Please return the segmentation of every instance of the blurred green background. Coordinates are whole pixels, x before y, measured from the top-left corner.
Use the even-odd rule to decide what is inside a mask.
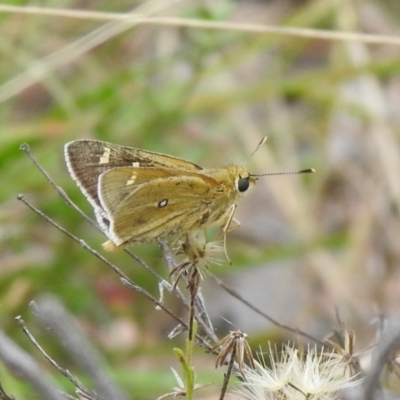
[[[239,229],[228,236],[228,249],[233,266],[225,264],[213,270],[261,309],[278,320],[323,338],[335,323],[335,308],[347,325],[356,331],[359,348],[369,345],[374,337],[376,316],[398,314],[400,301],[400,217],[400,46],[385,44],[367,44],[348,40],[336,41],[290,36],[144,24],[128,29],[74,58],[71,46],[108,22],[55,16],[0,13],[0,174],[0,328],[37,359],[68,390],[69,386],[44,362],[18,328],[14,318],[20,314],[54,358],[79,375],[73,361],[32,314],[27,303],[45,294],[55,294],[77,319],[80,328],[105,357],[117,383],[135,399],[153,399],[175,386],[169,367],[179,368],[171,350],[174,345],[183,345],[180,337],[173,344],[165,337],[175,324],[145,299],[121,286],[117,276],[72,240],[46,222],[16,199],[18,192],[68,230],[100,251],[104,237],[65,204],[19,147],[25,141],[48,173],[84,211],[92,216],[92,210],[66,171],[62,146],[71,139],[94,138],[174,155],[209,168],[244,163],[264,135],[269,139],[247,165],[256,174],[314,167],[317,175],[261,178],[255,191],[238,207]],[[322,1],[223,1],[182,1],[167,7],[165,2],[154,2],[161,9],[157,16],[175,16],[215,21],[275,25],[399,36],[400,6],[396,0]],[[282,340],[289,335],[246,310],[208,281],[208,306],[218,326],[225,315],[236,327],[221,327],[218,335],[222,337],[225,329],[243,329],[257,338],[256,345],[265,345],[267,339]],[[106,256],[143,287],[158,296],[157,283],[123,252]],[[114,1],[57,2],[59,8],[125,13],[140,3],[120,0]],[[31,399],[30,389],[0,364],[0,379],[7,391],[18,399]],[[164,276],[168,275],[157,245],[134,247],[133,251]],[[210,378],[214,360],[200,351],[197,361],[203,380],[222,382],[221,371]],[[57,54],[57,67],[51,69],[52,54]],[[41,1],[40,7],[54,7],[54,2]],[[43,70],[49,70],[42,78],[31,79]]]

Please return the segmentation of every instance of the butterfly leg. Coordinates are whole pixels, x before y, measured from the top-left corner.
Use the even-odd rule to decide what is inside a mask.
[[[234,215],[236,208],[236,204],[233,204],[227,211],[226,216],[227,214],[227,219],[225,224],[223,226],[222,230],[223,236],[224,250],[227,261],[231,264],[231,262],[227,253],[226,244],[226,233],[234,229],[240,225],[239,221],[238,221],[234,219]],[[230,229],[232,222],[233,224],[233,229]]]

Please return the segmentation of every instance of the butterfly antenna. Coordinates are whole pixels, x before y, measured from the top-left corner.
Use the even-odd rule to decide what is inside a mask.
[[[256,174],[251,174],[251,176],[256,177],[266,176],[283,175],[303,174],[310,173],[316,173],[316,170],[312,168],[308,168],[310,169],[298,170],[300,171],[279,172],[274,173]]]
[[[248,159],[245,163],[244,166],[248,165],[247,164],[254,155],[259,149],[262,145],[263,146],[267,139],[266,135],[259,143],[255,149],[251,154]]]
[[[312,168],[301,170],[297,171],[281,172],[272,173],[258,174],[252,174],[249,176],[258,177],[264,176],[285,175],[303,174],[310,173],[316,173],[316,170]],[[265,136],[259,143],[248,159],[244,165],[245,166],[259,149],[260,147],[264,145],[267,140],[267,136]]]

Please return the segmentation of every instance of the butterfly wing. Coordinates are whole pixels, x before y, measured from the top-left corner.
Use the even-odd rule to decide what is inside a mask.
[[[172,176],[156,179],[139,185],[128,195],[123,200],[114,210],[109,230],[109,237],[116,246],[128,243],[135,244],[149,242],[158,238],[174,234],[182,234],[192,229],[200,228],[210,215],[214,197],[212,188],[218,187],[219,183],[212,178],[201,174],[191,174],[184,176]]]
[[[84,139],[66,143],[64,150],[65,158],[67,167],[71,176],[75,181],[82,192],[93,207],[95,212],[96,218],[103,230],[107,230],[109,226],[109,217],[102,207],[98,194],[98,183],[100,175],[105,172],[114,168],[131,166],[144,167],[180,168],[190,170],[201,170],[201,167],[185,160],[162,154],[114,144],[101,141]]]
[[[178,169],[160,168],[123,167],[112,169],[101,174],[98,184],[98,195],[101,206],[109,216],[114,215],[117,209],[125,198],[136,190],[138,186],[148,182],[170,177],[175,176],[181,176],[185,175],[190,176],[190,171]]]
[[[84,139],[70,142],[65,145],[64,151],[66,163],[70,174],[89,201],[96,210],[101,207],[97,188],[99,176],[106,171],[114,168],[131,166],[140,167],[146,167],[177,168],[189,170],[201,170],[201,167],[185,160],[162,154],[110,143],[101,141]]]

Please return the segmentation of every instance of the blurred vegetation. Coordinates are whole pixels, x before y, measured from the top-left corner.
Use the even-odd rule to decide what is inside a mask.
[[[0,327],[50,371],[13,319],[20,314],[48,352],[65,367],[75,367],[44,327],[38,325],[27,304],[44,294],[55,294],[76,318],[82,330],[105,357],[117,382],[136,399],[153,399],[175,386],[168,367],[177,367],[171,351],[173,344],[164,339],[175,323],[140,296],[122,287],[117,276],[82,248],[16,200],[17,193],[24,193],[31,203],[99,251],[104,238],[65,204],[18,146],[26,142],[48,173],[87,214],[93,212],[65,169],[62,145],[73,139],[94,138],[170,154],[208,167],[244,163],[265,134],[269,142],[250,160],[249,167],[256,173],[316,168],[317,175],[261,178],[255,192],[239,206],[240,228],[228,236],[228,249],[233,263],[213,270],[229,282],[229,273],[240,274],[241,280],[251,277],[253,266],[279,265],[300,277],[296,287],[281,287],[292,298],[300,290],[309,294],[293,320],[285,321],[285,309],[262,300],[256,305],[277,319],[323,338],[334,324],[336,306],[347,325],[356,330],[360,348],[371,342],[375,331],[373,321],[379,315],[399,314],[400,207],[400,47],[388,44],[370,45],[355,41],[339,41],[291,36],[144,24],[131,28],[71,60],[65,51],[62,65],[14,94],[12,85],[45,68],[48,56],[69,46],[107,22],[53,16],[0,13],[1,40],[0,99],[0,166],[2,185],[0,191]],[[222,1],[185,1],[163,9],[158,16],[176,16],[206,20],[288,26],[399,36],[400,8],[398,2],[365,0],[353,1]],[[157,298],[158,285],[124,253],[107,256]],[[113,1],[58,2],[58,8],[120,12],[132,9],[137,2]],[[24,385],[0,364],[0,375],[3,386],[19,400],[31,398],[29,385]],[[133,251],[162,274],[168,276],[157,245],[134,247]],[[256,333],[263,344],[271,336],[283,340],[287,334],[269,326]],[[199,371],[208,372],[214,361],[199,351]],[[266,293],[275,282],[263,282]],[[41,7],[52,7],[55,3],[43,1]],[[208,380],[221,381],[220,373]],[[234,322],[241,328],[240,314]],[[235,316],[235,302],[230,315]]]

